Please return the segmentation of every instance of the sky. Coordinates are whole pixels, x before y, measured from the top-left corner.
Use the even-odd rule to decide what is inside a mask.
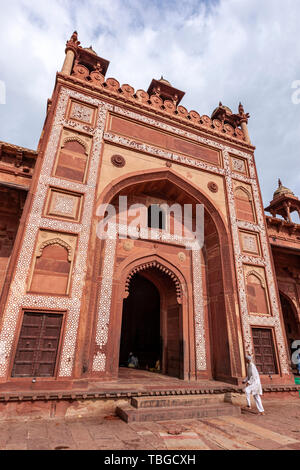
[[[300,50],[299,32],[300,0],[180,0],[50,0],[0,0],[0,102],[5,87],[5,104],[0,104],[0,140],[36,150],[45,117],[47,100],[52,95],[56,72],[61,70],[64,59],[65,43],[76,29],[83,47],[93,46],[97,54],[111,62],[106,77],[115,77],[121,84],[128,83],[136,89],[147,90],[152,78],[164,77],[175,87],[186,92],[181,104],[189,110],[193,109],[200,113],[210,115],[220,101],[237,113],[239,101],[250,114],[249,131],[252,143],[256,146],[256,161],[265,207],[272,198],[278,179],[300,197]]]

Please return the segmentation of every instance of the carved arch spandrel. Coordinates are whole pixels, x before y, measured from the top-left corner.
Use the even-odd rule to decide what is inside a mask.
[[[37,258],[41,257],[43,252],[44,248],[50,245],[59,245],[66,249],[68,253],[68,260],[70,263],[73,259],[74,253],[72,247],[62,240],[63,239],[58,238],[54,238],[54,239],[47,240],[40,244],[37,250],[36,255]]]
[[[85,154],[88,155],[89,151],[88,145],[84,140],[79,137],[75,135],[73,136],[66,137],[62,139],[61,149],[65,148],[66,144],[70,142],[76,142],[80,144],[84,149],[85,150]]]
[[[244,187],[244,186],[239,185],[234,188],[234,199],[237,219],[251,222],[255,223],[257,218],[256,215],[253,196],[251,190]]]
[[[71,283],[71,275],[73,267],[75,255],[75,250],[77,242],[77,235],[63,233],[57,232],[53,232],[41,230],[38,236],[34,253],[32,259],[30,272],[27,283],[27,292],[32,292],[32,285],[37,262],[42,258],[44,250],[48,247],[53,247],[58,246],[64,249],[66,254],[66,260],[69,265],[68,276],[65,293],[61,295],[69,295]]]
[[[254,276],[259,280],[262,287],[266,288],[266,281],[263,276],[256,271],[254,270],[250,270],[252,271],[248,271],[245,276],[246,280],[246,284],[248,281],[248,277],[252,275],[253,276]]]
[[[251,195],[250,191],[243,186],[236,186],[234,190],[235,197],[238,192],[242,192],[245,193],[249,201],[252,202],[253,200],[252,193]]]
[[[176,291],[177,302],[180,304],[182,303],[182,293],[181,284],[179,280],[175,274],[168,268],[159,262],[154,260],[146,263],[141,264],[132,269],[130,273],[128,274],[127,279],[125,285],[125,297],[129,296],[130,283],[135,274],[150,269],[154,269],[168,276],[174,283]]]
[[[266,281],[263,275],[253,269],[245,272],[245,277],[247,293],[247,298],[249,309],[249,314],[267,315],[271,315],[271,310],[268,289]],[[263,298],[264,306],[263,311],[257,311],[262,299],[257,299],[257,291],[254,292],[254,298],[256,299],[251,298],[251,294],[250,294],[248,289],[251,288],[251,284],[253,285],[253,282],[251,283],[251,277],[256,279],[259,282],[255,282],[255,284],[261,287],[262,291],[259,291],[258,294],[263,293]],[[251,301],[255,303],[255,309],[251,309]]]
[[[61,135],[57,153],[52,171],[52,175],[58,178],[77,182],[85,184],[89,165],[92,142],[92,137],[76,131],[64,128]],[[73,149],[72,146],[67,144],[73,144]]]
[[[187,293],[187,283],[185,277],[171,262],[157,254],[148,252],[141,256],[137,259],[135,254],[128,257],[121,263],[117,267],[114,275],[115,279],[119,279],[122,286],[122,297],[127,298],[131,278],[138,272],[153,268],[167,275],[174,284],[176,290],[176,294],[178,299],[178,303],[182,303]]]

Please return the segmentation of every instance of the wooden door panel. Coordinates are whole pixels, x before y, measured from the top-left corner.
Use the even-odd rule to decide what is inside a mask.
[[[33,377],[33,364],[32,362],[26,363],[20,361],[14,365],[13,377]]]
[[[49,377],[53,376],[55,368],[62,322],[62,314],[41,313],[25,312],[22,326],[16,353],[12,376],[17,377]]]
[[[272,333],[271,329],[265,329],[253,328],[252,331],[254,348],[255,356],[255,361],[258,371],[262,374],[277,374],[277,368]]]

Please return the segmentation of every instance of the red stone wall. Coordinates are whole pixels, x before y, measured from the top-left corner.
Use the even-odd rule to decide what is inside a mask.
[[[66,143],[59,153],[55,172],[55,176],[69,179],[70,180],[78,182],[83,182],[86,170],[87,156],[85,152],[85,148],[79,143],[75,141],[71,141]]]
[[[0,186],[0,294],[4,281],[6,272],[10,258],[19,224],[26,196],[25,192]]]
[[[68,253],[67,249],[57,244],[45,246],[40,257],[36,258],[36,260],[30,290],[32,292],[54,294],[67,294],[67,289],[70,269],[71,263],[68,259]]]

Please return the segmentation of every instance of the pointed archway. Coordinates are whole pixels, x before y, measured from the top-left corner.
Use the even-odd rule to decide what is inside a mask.
[[[130,351],[138,357],[140,369],[153,369],[159,360],[161,373],[178,378],[183,378],[183,343],[181,297],[180,281],[167,267],[156,261],[151,261],[135,267],[127,277],[125,289],[126,295],[123,302],[120,347],[120,365],[125,365]]]
[[[292,346],[294,341],[299,339],[300,335],[300,326],[297,320],[297,313],[294,305],[292,300],[287,295],[282,292],[279,292],[282,311],[288,347],[290,358],[290,360],[295,349]],[[293,368],[293,363],[292,366]]]

